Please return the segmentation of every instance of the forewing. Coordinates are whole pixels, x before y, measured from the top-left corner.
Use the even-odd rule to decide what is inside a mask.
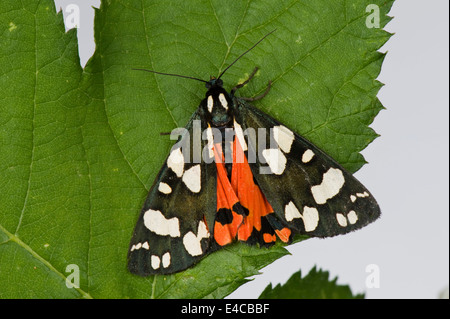
[[[315,237],[326,237],[344,234],[362,227],[376,220],[380,215],[380,209],[375,199],[365,187],[351,174],[332,158],[310,142],[286,127],[268,115],[250,105],[244,101],[237,99],[239,113],[236,119],[243,129],[249,145],[247,154],[254,177],[281,222],[289,227],[294,233],[305,234]],[[255,154],[252,158],[251,151]]]
[[[202,140],[199,132],[195,130],[200,128],[200,133],[207,128],[198,110],[192,117],[178,141],[172,148],[169,155],[150,190],[138,220],[130,244],[128,256],[128,267],[130,272],[143,276],[154,274],[167,274],[184,270],[197,262],[211,250],[211,237],[209,230],[212,226],[216,209],[216,177],[215,166],[206,164],[195,152],[201,151],[208,142]],[[190,143],[185,143],[187,138]],[[190,152],[189,156],[186,152]]]

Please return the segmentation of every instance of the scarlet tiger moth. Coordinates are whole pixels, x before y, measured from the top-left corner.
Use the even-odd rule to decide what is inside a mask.
[[[259,97],[251,99],[236,97],[234,93],[256,74],[256,68],[246,81],[227,92],[223,87],[221,77],[232,65],[269,35],[272,31],[232,62],[217,78],[213,77],[208,81],[186,76],[139,69],[158,74],[194,79],[205,83],[207,90],[205,97],[185,128],[184,132],[172,149],[149,192],[134,231],[128,254],[128,267],[130,272],[143,276],[154,274],[168,274],[181,271],[195,264],[206,255],[237,240],[253,245],[272,246],[278,239],[286,243],[290,243],[295,233],[315,237],[330,237],[358,229],[376,220],[380,215],[380,209],[375,199],[362,184],[326,153],[270,116],[255,108],[247,102],[263,97],[268,91]],[[190,161],[186,145],[191,149],[196,128],[202,131],[201,154],[193,154],[202,161]],[[261,140],[266,142],[261,148]]]

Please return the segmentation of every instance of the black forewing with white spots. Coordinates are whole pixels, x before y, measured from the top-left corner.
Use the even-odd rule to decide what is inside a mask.
[[[238,109],[236,120],[242,127],[249,145],[249,150],[257,154],[256,159],[253,163],[249,161],[255,179],[280,220],[295,233],[308,235],[314,237],[328,237],[346,233],[360,228],[376,220],[380,215],[380,210],[376,201],[369,191],[351,174],[332,158],[314,145],[265,113],[255,108],[245,101],[235,98]],[[260,138],[266,139],[265,147],[257,143]],[[248,134],[249,127],[260,134],[255,135]],[[260,128],[265,128],[266,136],[260,136],[264,131]]]
[[[203,162],[195,162],[192,154],[195,123],[200,125],[200,135],[207,127],[199,109],[192,117],[185,129],[189,135],[180,136],[179,140],[172,148],[170,153],[150,190],[136,225],[130,244],[128,255],[128,267],[131,272],[143,276],[154,274],[167,274],[177,272],[190,267],[211,250],[212,242],[209,230],[212,226],[216,209],[216,174],[215,165],[207,165]],[[191,143],[185,144],[180,141],[184,138],[189,138]],[[201,150],[209,141],[201,139]],[[190,161],[185,156],[188,148],[190,153]]]

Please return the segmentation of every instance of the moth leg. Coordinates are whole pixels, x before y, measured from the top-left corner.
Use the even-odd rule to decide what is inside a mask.
[[[237,89],[241,88],[247,84],[255,75],[257,72],[259,68],[257,67],[254,68],[254,69],[247,79],[243,82],[237,85],[231,90],[231,94],[234,95],[234,94],[237,90]]]
[[[265,97],[268,93],[270,91],[272,82],[269,80],[268,84],[265,91],[261,94],[255,97],[240,97],[240,99],[247,101],[254,101],[259,100]]]
[[[257,67],[254,68],[254,69],[247,79],[243,82],[235,86],[231,91],[231,95],[234,96],[234,94],[238,89],[243,87],[244,86],[254,77],[257,72],[259,68]],[[245,101],[254,101],[259,100],[263,98],[267,95],[271,88],[271,82],[269,79],[268,85],[265,91],[261,94],[255,97],[241,97],[239,98]]]

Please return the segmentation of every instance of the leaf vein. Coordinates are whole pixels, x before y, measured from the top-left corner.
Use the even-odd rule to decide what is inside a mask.
[[[28,245],[24,242],[16,235],[11,233],[0,224],[0,230],[8,237],[10,241],[14,242],[29,253],[36,259],[39,261],[59,277],[65,282],[66,282],[67,277],[53,266],[50,261],[47,260],[41,256],[34,250]],[[74,287],[80,294],[84,298],[88,299],[92,299],[93,297],[82,289],[78,287]]]

